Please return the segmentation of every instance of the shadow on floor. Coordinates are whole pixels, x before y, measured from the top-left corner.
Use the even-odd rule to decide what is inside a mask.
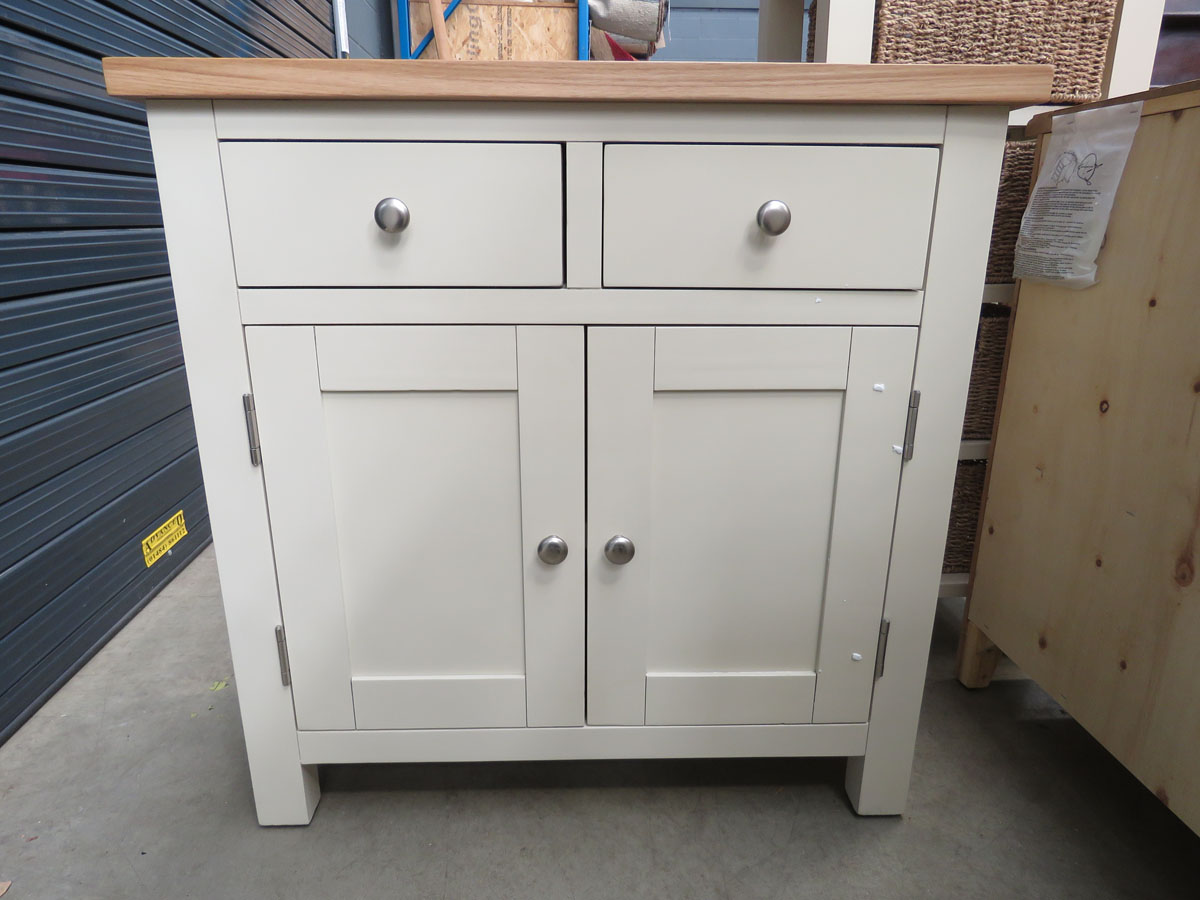
[[[323,765],[321,772],[322,790],[333,792],[365,791],[574,789],[655,787],[684,788],[782,785],[794,786],[823,785],[841,791],[845,768],[843,758],[820,759],[758,758],[730,760],[612,760],[364,765]]]

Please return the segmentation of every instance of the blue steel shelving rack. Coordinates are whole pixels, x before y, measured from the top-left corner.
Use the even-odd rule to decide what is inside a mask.
[[[418,59],[433,38],[432,28],[414,50],[411,43],[412,39],[409,22],[409,0],[398,0],[398,27],[400,59]],[[587,0],[578,0],[578,59],[587,61],[590,57],[590,18]],[[462,0],[452,0],[444,9],[443,16],[447,21]]]

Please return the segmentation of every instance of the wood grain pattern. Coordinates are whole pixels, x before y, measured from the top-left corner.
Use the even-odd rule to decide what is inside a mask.
[[[432,23],[432,29],[434,36],[434,42],[439,60],[448,60],[456,58],[451,48],[441,0],[429,0],[428,12]]]
[[[1026,125],[1025,132],[1026,137],[1031,138],[1050,132],[1055,117],[1066,113],[1121,104],[1140,100],[1143,101],[1143,116],[1191,108],[1200,103],[1200,81],[1191,81],[1075,106],[1064,109],[1045,112],[1033,117]]]
[[[1028,281],[1021,286],[970,608],[970,619],[1192,828],[1200,830],[1200,771],[1194,762],[1200,739],[1200,588],[1195,581],[1195,547],[1200,524],[1200,364],[1200,308],[1194,300],[1200,260],[1193,247],[1200,220],[1200,108],[1143,116],[1114,206],[1096,285],[1080,293]]]
[[[103,60],[107,91],[112,95],[142,98],[481,100],[763,102],[794,103],[892,103],[981,104],[1019,106],[1045,103],[1049,96],[1052,66],[868,65],[825,65],[790,63],[674,63],[631,65],[570,61],[442,61],[262,59],[110,58]]]

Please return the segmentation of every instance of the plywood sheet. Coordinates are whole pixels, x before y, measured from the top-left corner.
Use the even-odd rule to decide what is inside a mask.
[[[1028,282],[1021,285],[969,617],[1192,828],[1200,831],[1200,769],[1195,762],[1200,733],[1200,590],[1196,582],[1196,545],[1200,506],[1200,260],[1194,244],[1200,231],[1200,107],[1144,116],[1119,190],[1099,266],[1099,284],[1081,292]]]
[[[530,3],[463,2],[446,21],[451,50],[457,60],[572,60],[577,56],[577,6],[573,3]],[[411,0],[410,17],[415,44],[429,31],[430,23],[429,5],[421,0]],[[437,52],[431,40],[421,59],[437,59]]]

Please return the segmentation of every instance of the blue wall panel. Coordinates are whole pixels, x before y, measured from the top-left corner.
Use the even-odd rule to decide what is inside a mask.
[[[139,103],[106,96],[100,61],[102,56],[332,56],[331,0],[5,0],[0,5],[0,695],[0,742],[6,738],[209,541],[208,516],[197,455],[144,109]],[[188,533],[167,555],[147,567],[141,540],[182,508]]]

